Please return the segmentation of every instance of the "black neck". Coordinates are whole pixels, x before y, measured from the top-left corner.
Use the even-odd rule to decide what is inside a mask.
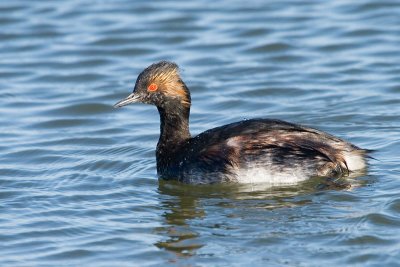
[[[168,112],[171,110],[166,110],[162,108],[158,107],[161,122],[160,127],[161,132],[159,140],[157,146],[156,154],[157,164],[157,171],[159,175],[173,175],[168,173],[173,169],[176,164],[176,161],[179,161],[179,148],[182,148],[183,144],[190,138],[189,125],[189,118],[190,108],[182,108],[178,110],[174,109],[174,113]]]
[[[185,107],[181,106],[170,106],[172,107],[165,108],[157,107],[160,115],[160,136],[158,144],[158,149],[169,149],[174,150],[174,148],[191,137],[189,129],[189,122],[190,108]]]

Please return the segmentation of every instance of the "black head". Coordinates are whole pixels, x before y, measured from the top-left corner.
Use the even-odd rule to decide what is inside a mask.
[[[173,106],[177,108],[181,107],[186,108],[190,108],[190,94],[188,89],[181,79],[179,73],[179,68],[176,63],[165,61],[159,62],[151,65],[141,72],[138,77],[133,92],[129,96],[115,104],[114,107],[121,107],[131,103],[137,102],[151,104],[164,109],[168,106]]]

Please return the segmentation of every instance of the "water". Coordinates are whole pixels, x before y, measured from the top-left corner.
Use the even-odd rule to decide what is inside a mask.
[[[119,1],[0,1],[0,156],[0,266],[192,266],[281,266],[400,265],[400,136],[400,30],[400,1],[254,1],[250,4],[244,1]],[[312,180],[297,186],[274,188],[246,185],[191,186],[157,181],[154,152],[159,132],[159,119],[155,107],[139,105],[116,110],[111,106],[130,92],[138,73],[146,66],[161,59],[173,60],[181,66],[183,78],[192,91],[193,104],[191,120],[192,133],[238,120],[255,117],[271,117],[313,126],[347,139],[362,147],[377,150],[366,173],[348,181],[353,187],[349,190],[315,190],[320,181]]]

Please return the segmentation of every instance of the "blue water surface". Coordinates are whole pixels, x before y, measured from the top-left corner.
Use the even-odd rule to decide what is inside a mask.
[[[320,1],[273,0],[269,1],[147,1],[143,0],[93,1],[15,1],[0,1],[0,266],[231,266],[400,266],[400,256],[400,2],[396,0]],[[137,74],[145,67],[160,60],[176,61],[182,68],[182,76],[192,93],[191,133],[196,134],[207,129],[238,120],[256,117],[278,118],[319,128],[346,139],[361,147],[375,150],[367,171],[347,180],[352,188],[345,190],[318,190],[318,178],[295,186],[273,188],[251,185],[191,186],[157,180],[154,152],[159,133],[159,118],[155,107],[140,104],[115,111],[111,106],[132,91]]]

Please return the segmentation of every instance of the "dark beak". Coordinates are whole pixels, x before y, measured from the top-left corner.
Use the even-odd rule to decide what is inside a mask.
[[[132,92],[129,96],[123,99],[115,104],[114,103],[114,108],[118,108],[132,103],[140,102],[140,96],[136,94],[136,95],[133,93]]]

